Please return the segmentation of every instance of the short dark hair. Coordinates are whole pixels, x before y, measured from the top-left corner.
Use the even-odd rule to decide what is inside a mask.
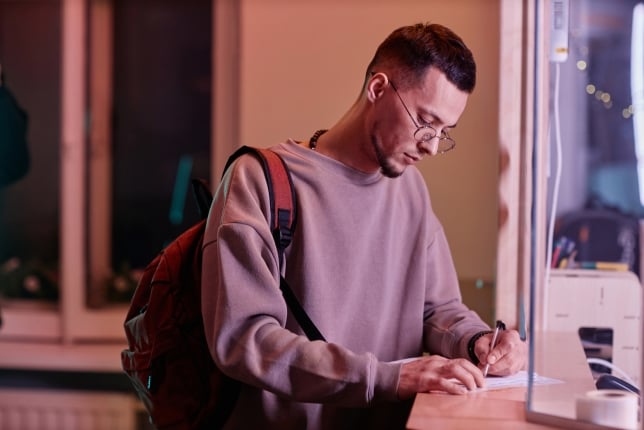
[[[397,85],[401,87],[408,87],[418,83],[424,76],[430,66],[435,67],[445,74],[448,80],[460,90],[471,94],[475,86],[476,78],[476,66],[472,53],[460,37],[447,27],[437,24],[419,24],[405,26],[394,30],[379,46],[367,69],[367,78],[374,72],[378,72],[377,68],[386,67],[396,70]]]

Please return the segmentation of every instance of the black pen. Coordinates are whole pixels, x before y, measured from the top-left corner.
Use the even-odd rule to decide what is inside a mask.
[[[500,330],[504,330],[505,329],[505,325],[501,320],[497,320],[496,325],[491,343],[490,348],[490,352],[495,348],[498,336]],[[490,365],[491,364],[487,363],[484,369],[484,370],[483,374],[486,378],[488,373]]]

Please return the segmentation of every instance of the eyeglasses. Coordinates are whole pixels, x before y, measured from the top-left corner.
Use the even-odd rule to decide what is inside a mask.
[[[398,97],[413,123],[417,128],[413,135],[417,141],[428,142],[432,140],[433,138],[438,137],[438,143],[437,154],[442,154],[454,149],[456,143],[449,135],[448,133],[442,130],[439,136],[436,130],[430,124],[419,125],[414,118],[407,107],[392,81],[390,80],[389,82],[392,88]]]

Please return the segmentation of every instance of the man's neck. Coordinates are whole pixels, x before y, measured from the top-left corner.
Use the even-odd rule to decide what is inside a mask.
[[[379,167],[371,155],[373,151],[369,135],[366,134],[362,116],[359,112],[359,101],[332,127],[327,131],[318,137],[315,147],[316,151],[357,170],[369,173],[379,170]]]

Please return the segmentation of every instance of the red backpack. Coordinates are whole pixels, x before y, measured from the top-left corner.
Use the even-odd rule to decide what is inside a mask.
[[[158,429],[214,429],[222,426],[235,404],[240,383],[223,374],[216,366],[210,354],[205,336],[201,311],[201,265],[202,243],[207,215],[213,195],[202,183],[192,182],[203,219],[179,236],[148,264],[135,290],[124,325],[129,348],[121,352],[122,366],[149,414],[151,423]],[[272,150],[244,146],[229,157],[226,168],[240,155],[250,153],[258,157],[262,163],[269,189],[271,208],[271,227],[282,265],[285,249],[290,243],[296,219],[295,194],[289,172],[283,160]],[[291,312],[311,340],[324,340],[299,303],[282,276],[280,287]]]

